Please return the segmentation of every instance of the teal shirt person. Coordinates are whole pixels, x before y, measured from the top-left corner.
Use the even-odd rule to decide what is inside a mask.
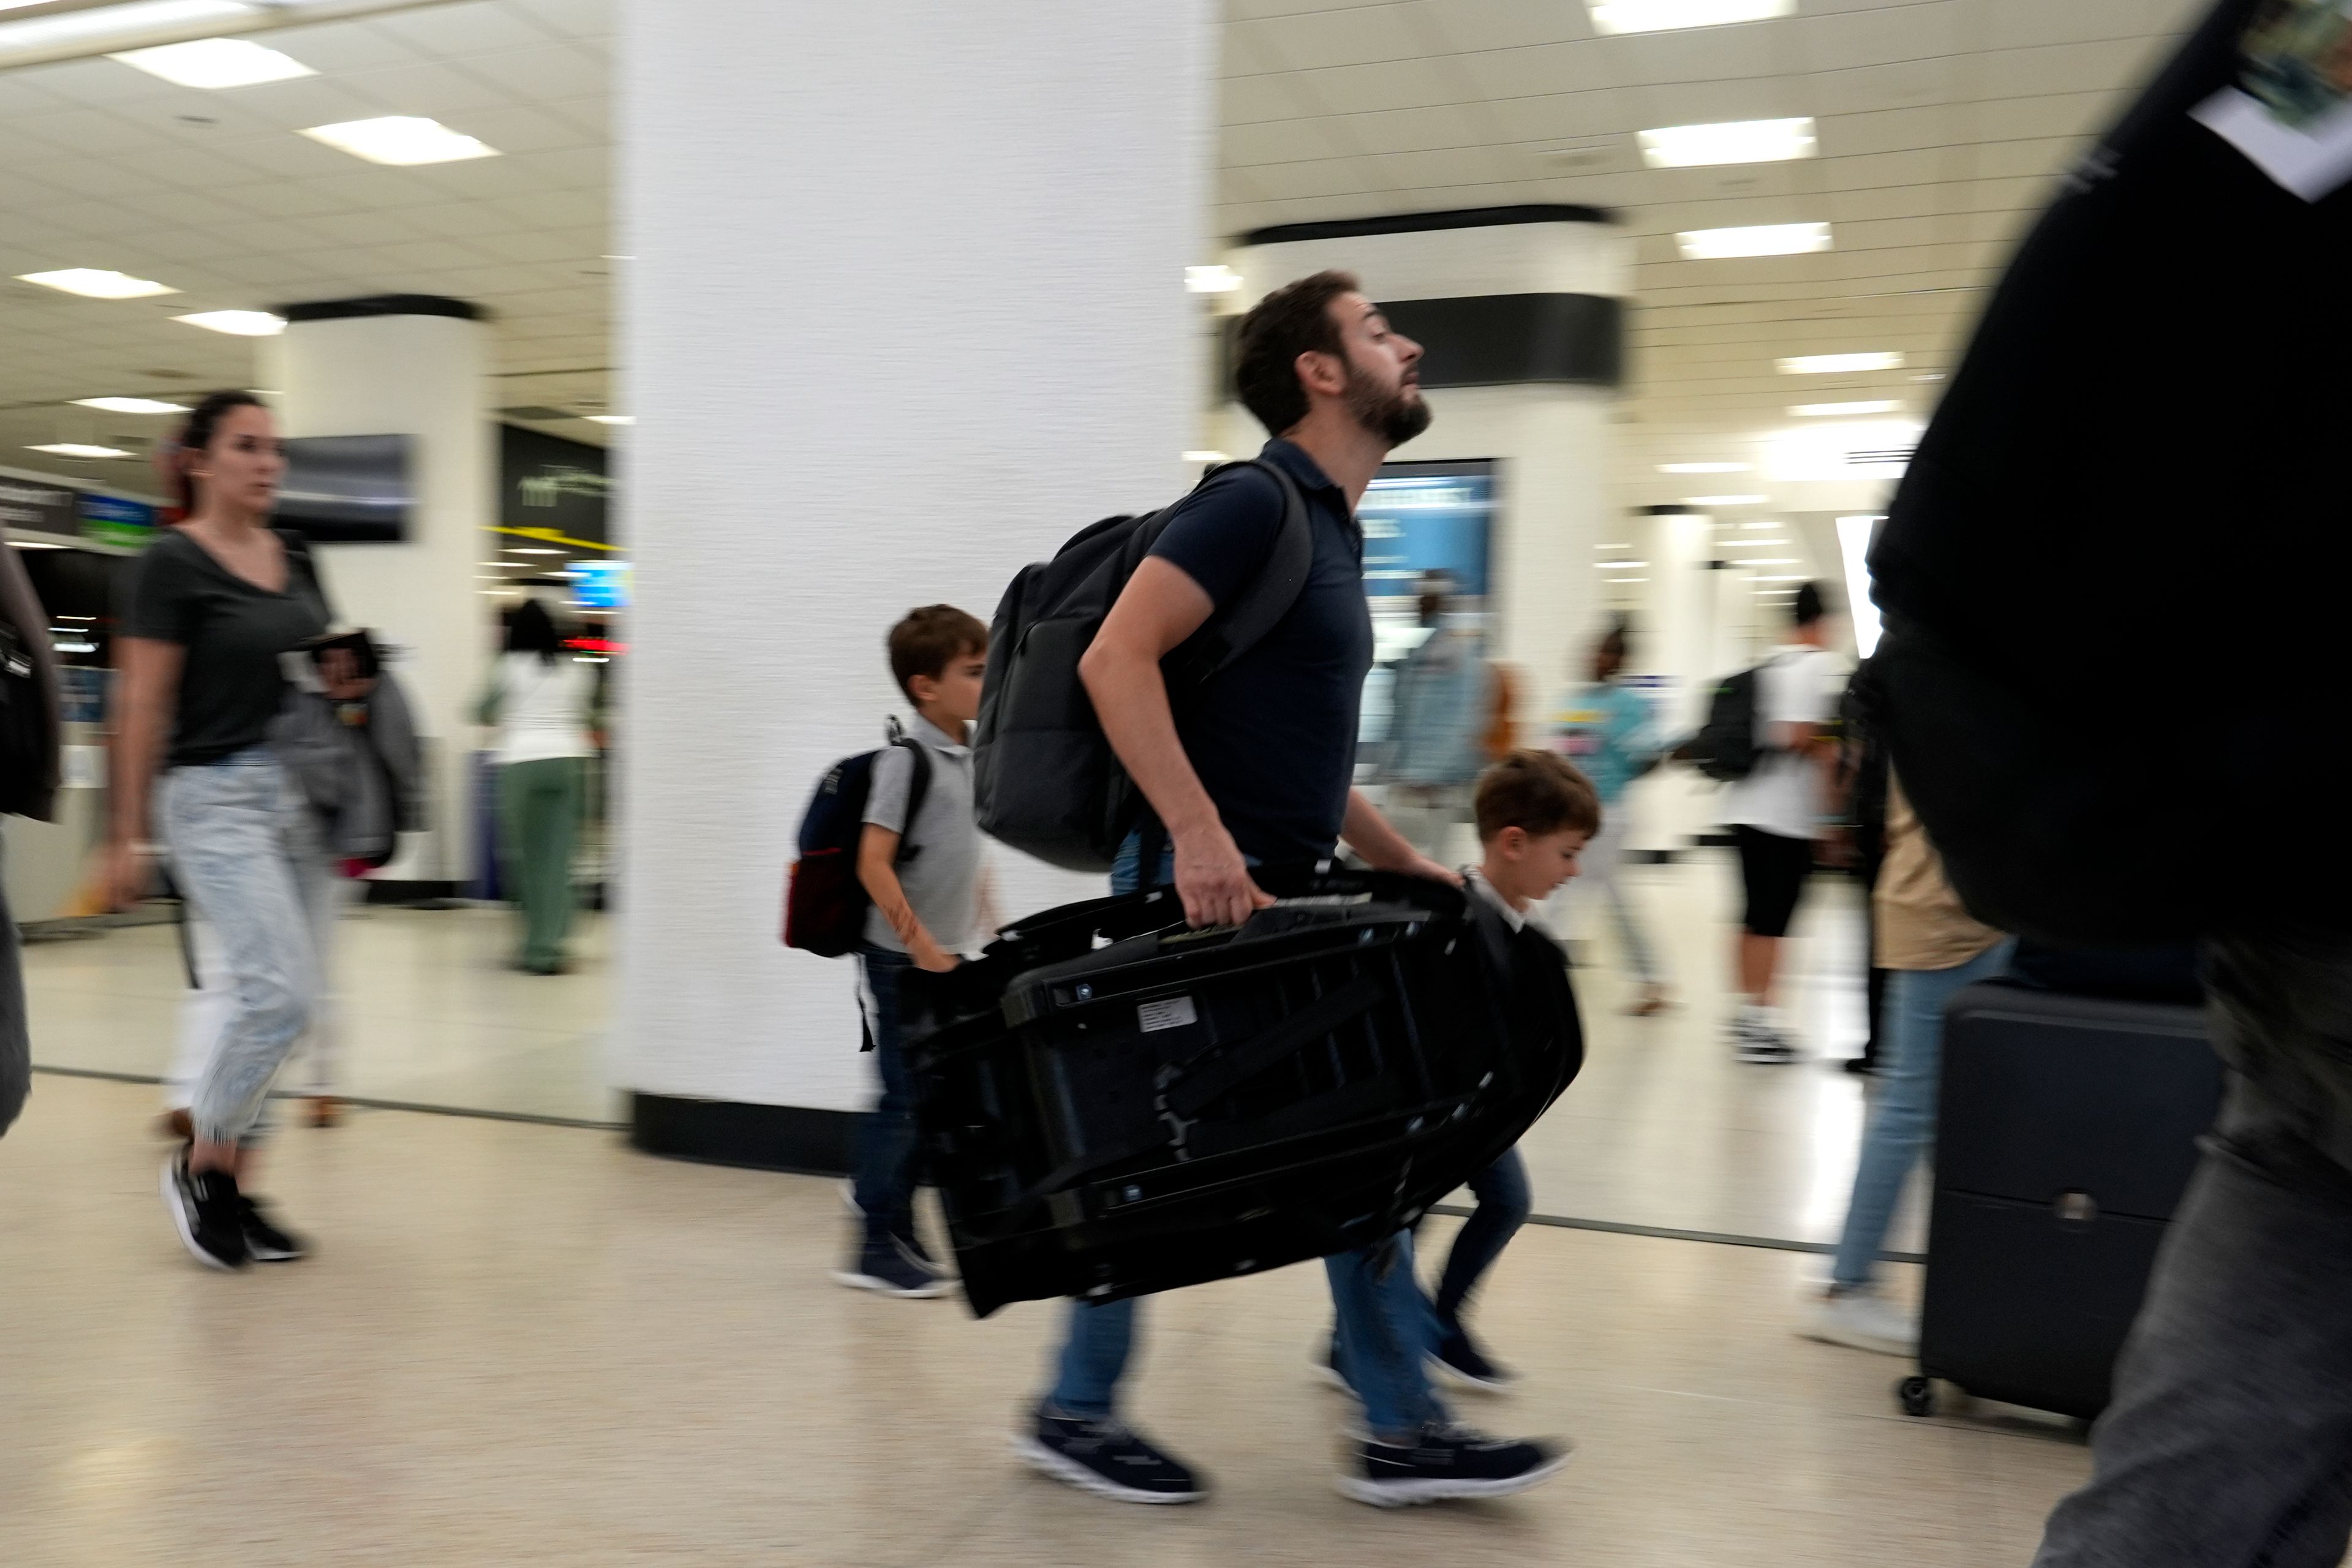
[[[1589,777],[1604,806],[1615,805],[1630,784],[1654,765],[1659,748],[1648,703],[1633,690],[1612,679],[1597,681],[1563,699],[1552,725],[1554,749]]]

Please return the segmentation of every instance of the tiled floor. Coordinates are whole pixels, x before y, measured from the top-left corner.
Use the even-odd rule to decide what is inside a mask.
[[[1823,1059],[1790,1068],[1737,1065],[1718,1036],[1737,873],[1727,857],[1708,854],[1688,863],[1631,873],[1681,1000],[1674,1013],[1645,1021],[1622,1016],[1629,991],[1606,935],[1591,943],[1579,981],[1591,1047],[1585,1074],[1526,1142],[1540,1212],[1582,1219],[1821,1243],[1836,1237],[1864,1117],[1863,1088],[1833,1065],[1858,1049],[1863,1023],[1858,907],[1846,884],[1818,880],[1790,950],[1790,1005]],[[345,1090],[358,1099],[603,1121],[621,1114],[608,1084],[606,927],[597,916],[583,921],[574,973],[542,979],[502,968],[511,931],[502,910],[366,908],[345,919],[338,963],[349,1021]],[[174,930],[166,926],[119,930],[92,940],[38,943],[26,952],[38,1063],[150,1077],[164,1070],[183,983]],[[1915,1251],[1920,1240],[1914,1205],[1898,1221],[1891,1245]]]
[[[1030,1303],[975,1323],[952,1301],[892,1302],[840,1289],[824,1277],[845,1224],[830,1183],[647,1160],[605,1131],[367,1110],[334,1131],[290,1131],[272,1149],[266,1185],[320,1245],[310,1262],[223,1277],[195,1268],[172,1237],[154,1191],[159,1148],[141,1136],[149,1089],[43,1075],[24,1121],[0,1145],[0,1252],[8,1351],[0,1356],[0,1560],[26,1568],[317,1564],[1062,1565],[1980,1565],[2026,1563],[2046,1509],[2084,1473],[2088,1455],[2073,1429],[1972,1415],[1916,1422],[1894,1413],[1895,1361],[1801,1342],[1790,1331],[1799,1284],[1816,1261],[1786,1252],[1541,1227],[1522,1233],[1492,1279],[1480,1320],[1496,1347],[1529,1374],[1516,1397],[1457,1401],[1458,1413],[1493,1429],[1572,1433],[1580,1458],[1558,1482],[1519,1500],[1384,1515],[1332,1490],[1341,1407],[1305,1364],[1328,1311],[1317,1271],[1300,1268],[1156,1300],[1130,1415],[1213,1475],[1218,1492],[1196,1510],[1129,1509],[1071,1492],[1014,1468],[1003,1436],[1034,1381],[1055,1309]]]

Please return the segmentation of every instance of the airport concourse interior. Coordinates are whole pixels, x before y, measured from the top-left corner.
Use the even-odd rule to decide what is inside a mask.
[[[1628,1564],[2192,1565],[2352,1563],[2352,1343],[2340,976],[2352,963],[2315,741],[2342,495],[2318,452],[2352,405],[2258,301],[2339,342],[2352,322],[2304,281],[2352,222],[2352,16],[2332,0],[1139,0],[1110,5],[815,7],[761,0],[0,0],[0,1557],[13,1564]],[[2295,536],[2223,548],[2224,513]]]

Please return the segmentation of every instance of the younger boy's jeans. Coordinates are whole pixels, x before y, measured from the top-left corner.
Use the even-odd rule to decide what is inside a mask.
[[[900,981],[913,963],[906,953],[868,945],[858,953],[861,1006],[882,1089],[875,1108],[860,1123],[855,1198],[866,1218],[868,1243],[909,1232],[919,1161],[913,1088],[902,1045],[899,1006]]]

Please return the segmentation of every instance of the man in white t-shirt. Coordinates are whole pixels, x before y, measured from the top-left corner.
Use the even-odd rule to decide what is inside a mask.
[[[1823,729],[1836,712],[1843,675],[1841,660],[1826,649],[1828,617],[1820,585],[1808,582],[1796,595],[1792,626],[1784,647],[1757,674],[1756,713],[1760,753],[1754,770],[1730,788],[1725,816],[1737,837],[1747,906],[1737,953],[1738,980],[1743,1001],[1729,1027],[1736,1052],[1744,1062],[1783,1063],[1798,1059],[1798,1049],[1774,1001],[1780,949],[1811,868],[1829,803],[1832,742]]]

